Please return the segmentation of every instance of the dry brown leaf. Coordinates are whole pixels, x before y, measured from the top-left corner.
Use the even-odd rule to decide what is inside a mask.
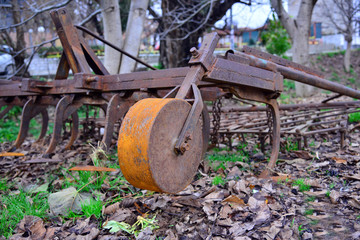
[[[272,176],[271,179],[275,182],[282,181],[286,181],[287,179],[291,179],[291,175],[283,174],[282,174],[278,176]]]
[[[349,176],[351,175],[344,176],[345,179],[352,180],[356,180],[360,181],[360,174],[355,174],[357,175],[353,175]]]
[[[14,156],[16,157],[25,156],[23,153],[9,152],[1,152],[0,155],[0,157],[9,157]]]
[[[347,161],[344,159],[343,159],[336,157],[331,158],[338,164],[347,164]]]
[[[106,215],[114,213],[120,208],[120,202],[116,202],[116,203],[110,205],[105,208],[103,214],[107,214]]]
[[[113,168],[100,167],[92,166],[86,165],[88,166],[76,166],[68,170],[73,171],[91,171],[108,172],[112,172],[117,170]]]
[[[223,200],[223,202],[229,202],[236,203],[241,205],[245,205],[245,204],[244,200],[237,197],[237,196],[232,195]]]

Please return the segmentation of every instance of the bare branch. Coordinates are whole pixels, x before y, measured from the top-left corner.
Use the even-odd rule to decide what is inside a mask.
[[[67,0],[64,2],[62,2],[58,4],[45,7],[39,10],[36,10],[34,14],[30,17],[23,21],[19,23],[8,26],[9,27],[0,28],[0,31],[4,31],[12,28],[20,26],[28,22],[34,18],[38,15],[44,12],[59,8],[65,6],[73,0]]]

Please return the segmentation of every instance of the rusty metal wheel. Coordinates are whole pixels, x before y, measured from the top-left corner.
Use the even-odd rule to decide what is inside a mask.
[[[177,154],[174,150],[175,143],[192,105],[182,99],[163,99],[149,98],[138,102],[130,108],[123,121],[120,129],[118,143],[118,157],[121,170],[125,177],[133,186],[143,189],[161,192],[174,193],[181,191],[191,182],[196,172],[203,155],[203,132],[202,130],[203,124],[200,119],[194,132],[187,151],[183,154]]]

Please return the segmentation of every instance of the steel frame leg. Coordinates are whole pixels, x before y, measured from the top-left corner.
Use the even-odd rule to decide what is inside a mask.
[[[269,163],[268,164],[265,170],[261,173],[259,177],[264,178],[268,178],[270,174],[270,171],[275,167],[279,152],[280,144],[280,115],[279,106],[276,100],[272,99],[267,102],[268,106],[269,105],[273,119],[273,133],[272,146],[272,150]]]
[[[29,128],[30,120],[39,114],[43,115],[42,116],[42,126],[40,135],[37,141],[39,141],[44,138],[45,135],[47,130],[48,124],[48,119],[49,121],[47,110],[47,106],[41,105],[38,104],[33,102],[33,99],[29,99],[25,104],[23,108],[21,119],[20,129],[17,138],[14,143],[11,149],[12,150],[19,148],[26,138],[28,133]]]
[[[108,150],[111,144],[111,142],[113,135],[115,123],[122,118],[129,109],[133,103],[132,101],[122,99],[119,94],[114,94],[116,95],[112,96],[109,102],[106,110],[105,125],[105,129],[104,134],[102,140],[102,142],[105,146],[106,150]]]
[[[51,153],[55,150],[57,143],[60,141],[63,122],[71,115],[73,121],[71,135],[70,139],[68,143],[65,147],[65,149],[69,149],[75,140],[76,140],[78,133],[79,120],[76,111],[81,105],[82,104],[74,104],[72,105],[73,100],[73,96],[69,95],[68,95],[61,98],[56,107],[55,113],[54,128],[50,143],[45,153],[45,155],[47,155]]]

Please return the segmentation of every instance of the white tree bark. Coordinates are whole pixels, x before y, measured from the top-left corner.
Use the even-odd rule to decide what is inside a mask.
[[[104,35],[105,39],[117,46],[121,48],[122,46],[122,35],[120,14],[118,0],[98,0],[102,10],[103,23],[104,27]],[[110,74],[118,74],[121,58],[121,54],[117,51],[109,46],[105,45],[105,55],[104,64],[106,68]]]
[[[137,56],[138,54],[141,42],[141,36],[143,31],[146,14],[146,10],[149,4],[149,0],[132,0],[131,2],[129,15],[127,24],[126,33],[126,37],[124,45],[124,50],[132,55]],[[120,69],[119,74],[131,72],[135,70],[136,62],[127,56],[123,55],[122,57]]]
[[[317,0],[302,0],[299,8],[298,13],[295,19],[291,18],[284,8],[281,0],[270,0],[271,5],[275,10],[278,16],[280,21],[287,31],[292,41],[293,45],[292,49],[293,57],[293,61],[304,65],[308,65],[309,51],[309,46],[308,44],[311,21],[312,12]],[[297,96],[304,97],[312,95],[316,89],[314,87],[297,82],[295,84]]]
[[[347,41],[347,45],[344,58],[344,67],[346,72],[350,72],[351,60],[351,51],[352,39],[351,41]]]

